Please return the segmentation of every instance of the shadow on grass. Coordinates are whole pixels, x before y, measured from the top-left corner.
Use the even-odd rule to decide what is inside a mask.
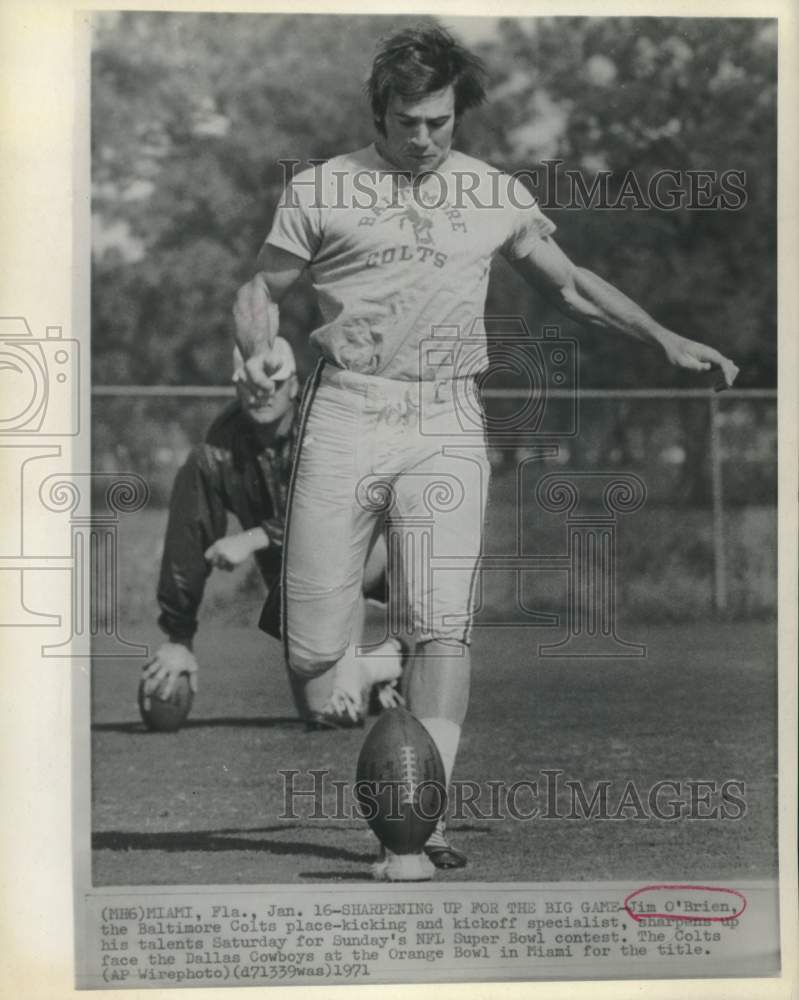
[[[129,851],[190,852],[194,851],[211,852],[243,851],[264,853],[274,855],[301,855],[326,860],[345,861],[365,865],[374,859],[372,852],[358,852],[328,844],[303,841],[256,839],[241,835],[280,833],[297,828],[299,824],[282,824],[278,826],[251,829],[223,831],[193,831],[145,833],[138,831],[110,831],[95,833],[92,838],[93,850]]]
[[[204,719],[189,719],[183,723],[180,730],[193,729],[224,728],[256,728],[263,729],[282,728],[304,728],[305,723],[296,717],[219,717]],[[132,722],[118,722],[96,723],[91,726],[92,732],[111,732],[131,734],[162,735],[153,733],[140,721]]]
[[[299,872],[299,878],[308,880],[324,882],[324,881],[347,882],[374,882],[374,877],[370,871],[366,872],[354,872],[340,873],[325,871],[323,872]],[[373,862],[376,858],[376,852],[369,860]]]

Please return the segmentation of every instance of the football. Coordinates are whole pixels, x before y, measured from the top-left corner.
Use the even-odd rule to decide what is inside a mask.
[[[396,855],[417,855],[436,827],[436,822],[446,807],[446,784],[444,767],[439,753],[428,731],[410,712],[400,707],[387,710],[381,714],[364,741],[357,763],[355,793],[364,817],[382,844]]]
[[[183,673],[178,678],[168,699],[162,699],[157,691],[146,695],[144,688],[144,680],[140,681],[138,692],[138,703],[142,719],[150,730],[161,732],[174,732],[180,729],[190,712],[193,701],[193,693],[190,686],[188,673]]]

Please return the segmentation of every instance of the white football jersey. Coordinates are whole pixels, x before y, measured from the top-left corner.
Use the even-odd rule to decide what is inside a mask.
[[[518,179],[454,150],[437,170],[412,178],[389,165],[372,145],[297,174],[284,192],[266,241],[307,261],[325,323],[311,337],[327,360],[350,371],[401,380],[436,380],[475,374],[487,366],[483,317],[491,259],[498,251],[512,259],[527,256],[537,240],[553,232],[556,226],[542,214],[529,190]],[[464,341],[467,369],[460,369],[452,341]]]

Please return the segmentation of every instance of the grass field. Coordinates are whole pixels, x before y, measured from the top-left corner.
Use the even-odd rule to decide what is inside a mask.
[[[713,615],[713,582],[712,515],[708,509],[645,506],[632,515],[620,518],[617,530],[617,589],[620,612],[628,621],[704,623]],[[746,507],[726,511],[726,535],[728,610],[731,619],[770,618],[776,614],[776,568],[777,554],[776,509],[772,507]],[[165,510],[145,509],[123,519],[119,531],[120,592],[125,621],[135,628],[146,627],[157,615],[155,589],[166,517]],[[512,480],[505,478],[493,482],[487,522],[486,551],[492,554],[525,553],[562,554],[567,544],[564,517],[531,509],[522,520],[522,539],[516,539],[516,507]],[[252,563],[232,574],[214,573],[210,580],[204,605],[204,622],[248,625],[264,592],[257,571]],[[565,576],[558,572],[523,573],[522,604],[541,610],[557,610],[565,605]],[[484,620],[506,620],[517,603],[513,575],[493,572],[484,574]]]
[[[590,794],[593,782],[611,780],[610,802],[617,802],[628,779],[635,781],[642,797],[659,780],[745,781],[746,814],[739,820],[638,818],[498,820],[467,817],[451,822],[452,841],[470,856],[467,870],[438,877],[455,881],[543,881],[621,878],[652,881],[769,877],[776,869],[776,685],[774,624],[739,624],[624,625],[623,637],[648,645],[646,659],[590,661],[537,658],[536,643],[560,637],[556,629],[476,629],[472,700],[454,778],[481,782],[541,779],[541,769],[562,769],[564,779],[581,780]],[[331,778],[351,781],[363,731],[307,734],[295,718],[278,644],[246,626],[211,621],[202,628],[196,651],[201,663],[201,688],[187,727],[173,735],[145,733],[135,704],[140,661],[95,661],[92,679],[94,884],[209,884],[356,881],[367,879],[376,841],[359,819],[309,820],[310,804],[297,803],[298,819],[282,820],[282,769],[329,768]],[[119,628],[124,637],[156,646],[162,640],[152,621],[144,628],[128,617]]]

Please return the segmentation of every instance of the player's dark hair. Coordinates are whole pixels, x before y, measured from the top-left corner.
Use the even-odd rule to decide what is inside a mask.
[[[376,126],[385,135],[385,115],[391,94],[397,94],[407,100],[417,99],[452,86],[454,90],[456,120],[466,111],[481,104],[485,98],[484,80],[486,73],[482,60],[457,43],[446,30],[436,27],[423,27],[402,30],[383,41],[375,57],[367,88]]]

